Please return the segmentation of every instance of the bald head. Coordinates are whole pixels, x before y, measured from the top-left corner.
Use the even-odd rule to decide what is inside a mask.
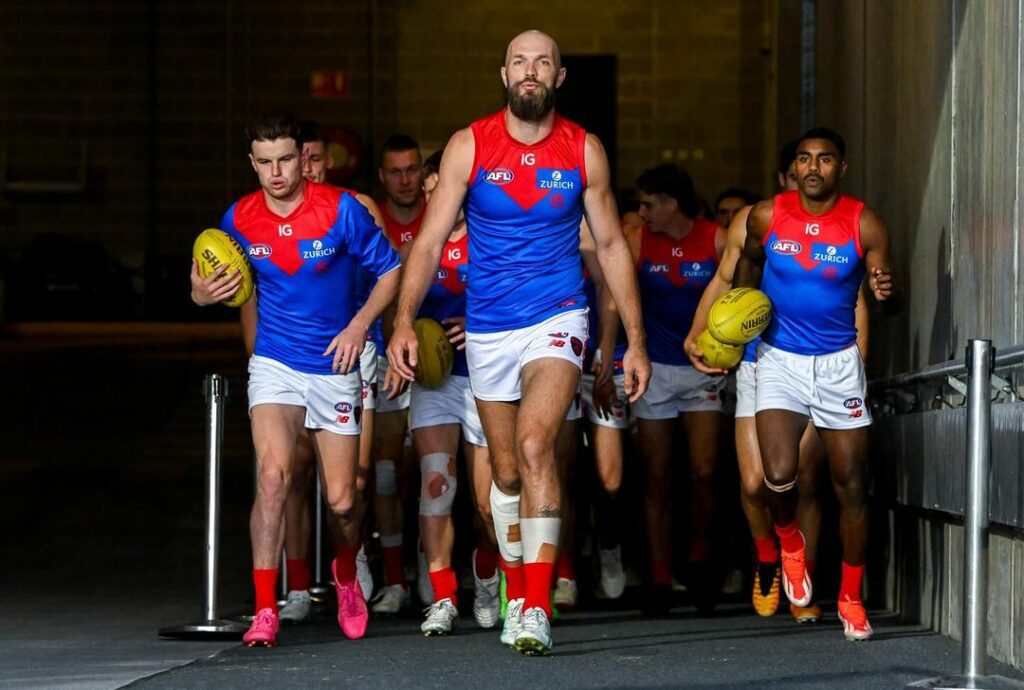
[[[528,54],[538,54],[550,56],[554,61],[556,69],[561,69],[561,59],[559,47],[551,36],[541,31],[534,29],[530,29],[519,34],[511,40],[507,47],[505,59],[505,67],[509,65],[513,57],[517,55],[524,56]]]

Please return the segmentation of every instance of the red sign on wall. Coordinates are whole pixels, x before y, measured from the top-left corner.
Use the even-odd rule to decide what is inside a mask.
[[[322,70],[310,72],[310,95],[317,98],[327,98],[340,99],[348,95],[349,79],[345,71],[336,71]]]

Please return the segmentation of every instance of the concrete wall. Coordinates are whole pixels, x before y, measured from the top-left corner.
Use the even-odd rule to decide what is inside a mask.
[[[888,356],[871,358],[874,374],[902,372],[962,354],[966,338],[991,337],[999,348],[1023,342],[1020,315],[1024,290],[1019,264],[1022,246],[1019,228],[1019,171],[1021,166],[1019,112],[1021,61],[1018,1],[917,0],[897,3],[880,0],[822,0],[819,4],[818,114],[821,122],[838,128],[850,143],[848,189],[882,212],[893,236],[893,252],[907,300],[900,318],[873,321],[873,347]]]

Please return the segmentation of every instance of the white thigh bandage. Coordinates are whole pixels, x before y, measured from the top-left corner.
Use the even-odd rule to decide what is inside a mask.
[[[509,496],[501,492],[492,481],[490,499],[492,518],[499,548],[502,559],[508,563],[513,563],[521,561],[523,556],[523,547],[520,534],[520,528],[519,507],[520,499],[519,495]]]
[[[419,514],[423,516],[446,516],[451,514],[457,486],[457,477],[455,463],[455,458],[444,452],[426,454],[421,459],[421,493],[419,505]]]
[[[387,496],[396,494],[397,490],[397,478],[395,464],[392,460],[382,460],[374,464],[376,483],[376,495]]]

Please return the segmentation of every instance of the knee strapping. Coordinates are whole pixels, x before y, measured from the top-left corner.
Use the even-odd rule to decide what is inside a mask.
[[[510,563],[519,562],[523,557],[523,548],[520,531],[519,505],[520,499],[518,495],[510,496],[501,492],[492,481],[490,495],[491,513],[500,553],[503,560]]]
[[[766,477],[764,481],[765,486],[770,490],[777,493],[783,493],[790,490],[796,486],[797,480],[795,479],[782,485],[776,485],[770,482]]]
[[[444,452],[426,454],[421,459],[421,492],[419,504],[419,514],[425,516],[445,516],[451,514],[457,486],[457,477],[455,463],[455,458]]]
[[[376,484],[375,490],[377,495],[393,495],[397,493],[397,477],[395,463],[390,460],[382,460],[374,464]]]

